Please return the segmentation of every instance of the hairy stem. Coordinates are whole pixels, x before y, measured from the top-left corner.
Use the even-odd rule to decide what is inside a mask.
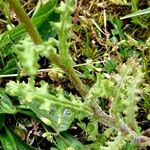
[[[9,4],[13,9],[17,16],[21,22],[22,23],[23,23],[27,32],[28,32],[35,44],[42,44],[42,40],[40,36],[35,27],[28,16],[27,15],[25,11],[20,4],[18,0],[7,0]]]
[[[49,56],[51,61],[62,69],[73,83],[74,86],[80,94],[84,97],[88,94],[88,91],[86,87],[80,79],[75,71],[72,67],[65,66],[65,62],[64,64],[63,61],[57,54],[53,53],[52,52],[50,56]]]

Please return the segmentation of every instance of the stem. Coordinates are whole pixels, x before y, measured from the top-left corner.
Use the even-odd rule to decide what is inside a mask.
[[[106,114],[101,108],[98,104],[99,103],[93,102],[95,103],[92,103],[90,107],[93,113],[95,118],[97,118],[99,122],[101,122],[107,126],[115,128],[115,129],[120,131],[123,135],[125,134],[129,134],[138,145],[146,145],[146,146],[148,145],[149,147],[150,143],[150,138],[148,137],[137,134],[136,132],[127,126],[124,122],[118,123],[120,121],[118,121],[114,118],[113,118],[109,115]]]
[[[42,40],[40,36],[35,27],[28,16],[27,15],[25,11],[22,7],[18,1],[19,0],[7,0],[9,4],[13,9],[19,19],[24,25],[27,32],[28,32],[35,44],[42,44]]]
[[[49,56],[51,61],[62,69],[73,83],[74,86],[80,94],[84,97],[86,97],[88,93],[88,90],[81,80],[78,76],[74,69],[71,67],[65,65],[65,63],[63,63],[63,59],[62,61],[61,57],[54,53],[50,53],[52,54]]]

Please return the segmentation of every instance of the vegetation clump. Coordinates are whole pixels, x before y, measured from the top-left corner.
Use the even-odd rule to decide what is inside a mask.
[[[115,1],[111,0],[105,2],[96,0],[84,1],[67,0],[63,1],[52,0],[42,1],[30,1],[21,3],[16,0],[2,0],[0,3],[1,12],[4,16],[0,21],[6,24],[6,29],[0,31],[0,52],[1,56],[0,73],[0,81],[1,85],[0,92],[0,149],[8,150],[27,149],[52,149],[67,150],[71,149],[92,150],[111,150],[145,149],[150,146],[149,128],[150,112],[149,60],[150,56],[150,36],[149,32],[150,6],[149,2],[133,0],[130,1],[122,0]],[[13,22],[11,12],[16,15],[17,21],[17,27]]]

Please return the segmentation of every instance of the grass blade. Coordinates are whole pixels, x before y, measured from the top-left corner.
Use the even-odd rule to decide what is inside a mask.
[[[139,16],[143,15],[150,14],[150,6],[149,8],[137,11],[137,12],[132,13],[120,18],[121,19],[125,19]]]

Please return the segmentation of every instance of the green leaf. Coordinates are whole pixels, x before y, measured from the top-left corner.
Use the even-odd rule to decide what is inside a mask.
[[[137,11],[137,12],[132,13],[120,18],[121,19],[125,19],[134,17],[144,15],[150,14],[150,6],[149,8]]]
[[[134,54],[132,48],[131,49],[128,44],[128,46],[121,45],[119,46],[120,50],[120,53],[122,57],[126,59],[132,57]]]
[[[48,91],[48,84],[43,81],[42,83],[41,81],[41,87],[34,87],[34,81],[30,79],[28,84],[24,83],[16,83],[12,81],[7,84],[6,91],[12,96],[16,96],[20,99],[20,103],[24,105],[35,113],[39,119],[45,123],[45,124],[54,128],[56,132],[67,130],[70,126],[74,119],[74,118],[78,118],[79,119],[91,115],[91,114],[88,107],[83,103],[75,97],[74,96],[70,96],[71,100],[66,99],[61,91],[58,91],[57,95],[51,95]]]
[[[14,52],[18,55],[17,56],[20,61],[20,63],[23,68],[23,72],[27,74],[33,76],[31,75],[35,75],[39,67],[38,61],[40,57],[38,52],[36,52],[36,49],[40,46],[35,45],[32,41],[29,41],[31,40],[27,38],[25,39],[24,40],[19,42],[15,47],[14,50],[15,48]],[[29,51],[29,46],[30,48],[30,52]],[[29,52],[30,54],[29,56]]]
[[[129,142],[131,143],[127,142],[126,143],[123,148],[123,150],[135,150],[139,148],[137,147],[136,144]]]
[[[113,28],[112,32],[114,36],[116,35],[119,35],[120,39],[123,39],[124,37],[124,33],[122,31],[122,21],[119,19],[115,17],[116,18],[112,18],[110,19],[114,27],[114,30]]]
[[[65,4],[63,1],[61,1],[60,6],[56,8],[56,13],[57,11],[60,15],[60,21],[58,22],[51,22],[52,27],[57,31],[58,35],[58,39],[57,46],[59,50],[60,57],[61,57],[66,66],[68,65],[70,67],[74,65],[74,63],[69,52],[69,49],[70,45],[68,41],[67,43],[69,36],[69,29],[71,28],[72,24],[71,13],[73,12],[74,8],[75,1],[73,0],[69,0],[68,2],[67,0]]]
[[[17,147],[14,140],[12,135],[10,131],[9,131],[6,127],[4,131],[0,133],[0,139],[2,143],[3,149],[6,150],[17,150]]]
[[[48,2],[42,6],[40,8],[37,12],[33,17],[33,18],[37,18],[40,17],[41,18],[47,14],[48,14],[53,11],[58,2],[58,0],[48,0]]]
[[[52,1],[48,1],[44,6],[39,9],[39,10],[36,14],[31,20],[35,26],[35,27],[39,28],[43,23],[49,16],[54,10],[56,5],[57,5],[58,1],[56,0],[50,0]],[[17,39],[24,35],[25,34],[25,30],[23,24],[22,24],[18,25],[19,26],[13,28],[13,29],[2,34],[0,36],[1,40],[0,38],[0,48],[1,48],[8,44],[12,43]],[[51,18],[51,19],[55,19],[53,18],[55,17]]]
[[[117,89],[114,96],[113,97],[113,101],[111,110],[111,114],[115,116],[115,118],[122,116],[122,112],[125,115],[124,120],[127,125],[133,129],[138,132],[138,125],[136,116],[138,108],[137,103],[141,98],[140,96],[142,91],[141,89],[141,85],[143,78],[143,73],[142,66],[139,65],[139,60],[134,58],[130,58],[126,63],[118,65],[117,68],[118,74],[113,74],[113,77],[116,83],[115,87]]]
[[[81,122],[77,124],[85,131],[88,136],[88,140],[91,141],[96,141],[97,139],[98,133],[99,135],[98,128],[98,124],[97,120],[93,120],[95,119],[91,120],[89,123],[85,123]]]
[[[50,104],[51,102],[47,99],[43,100],[45,99],[39,98],[35,98],[32,102],[27,104],[28,107],[36,114],[39,119],[45,123],[45,124],[54,128],[56,132],[64,131],[68,129],[70,126],[74,119],[74,114],[68,109],[61,109],[60,107],[56,107],[55,105]],[[54,107],[49,111],[51,112],[48,112],[42,109],[42,105],[40,105],[45,103],[45,101],[47,101],[46,103],[52,107]],[[67,111],[71,114],[65,114],[65,111]]]
[[[26,144],[22,141],[12,132],[6,127],[5,127],[3,131],[3,132],[0,133],[0,139],[2,143],[2,146],[4,150],[22,150],[20,149],[25,150],[36,150],[36,149]]]
[[[90,97],[94,98],[103,97],[108,97],[113,96],[116,90],[115,85],[114,87],[114,82],[110,80],[104,78],[104,76],[100,74],[97,74],[97,80],[96,82],[90,90],[89,93],[89,97],[92,98]]]
[[[0,9],[3,14],[4,14],[6,19],[8,23],[11,23],[11,18],[9,8],[8,3],[7,3],[3,0],[1,0],[0,3]]]
[[[56,143],[57,149],[62,150],[64,150],[68,148],[69,150],[69,148],[72,149],[70,148],[77,150],[77,149],[82,150],[87,150],[87,148],[78,140],[71,135],[65,132],[64,132],[62,133],[61,134],[61,135],[56,137]]]
[[[44,41],[49,39],[51,37],[55,37],[56,35],[56,30],[53,29],[55,28],[52,28],[51,24],[48,22],[53,21],[57,21],[59,19],[59,15],[54,12],[53,12],[44,20],[46,21],[43,21],[42,25],[38,27],[38,30],[41,36],[41,37]]]
[[[50,2],[49,0],[47,4],[46,2],[46,5],[40,7],[39,11],[33,16],[33,20],[35,18],[39,18],[37,17],[42,16],[41,18],[42,20],[44,15],[45,17],[46,15],[47,13],[47,18],[46,16],[45,18],[45,19],[42,23],[38,28],[38,30],[43,40],[48,40],[49,37],[54,37],[56,36],[56,32],[51,26],[49,22],[52,21],[58,21],[60,15],[58,13],[56,14],[54,10],[56,5],[57,5],[58,1],[59,0],[51,0]],[[52,8],[51,10],[51,14],[50,12],[50,8]]]
[[[2,89],[0,87],[0,114],[3,113],[13,114],[17,112],[16,108],[13,106],[11,101],[8,96],[4,93]]]
[[[105,70],[110,73],[110,72],[114,71],[117,65],[117,61],[113,59],[109,60],[108,60],[105,65]]]
[[[0,68],[0,75],[11,74],[16,72],[18,68],[17,68],[16,64],[17,66],[17,64],[15,59],[10,59],[9,61],[8,59],[6,66],[5,64],[4,68]]]
[[[109,141],[105,143],[108,145],[103,147],[102,145],[101,149],[104,150],[110,150],[110,149],[114,150],[118,150],[122,149],[123,145],[124,147],[126,137],[123,137],[120,132],[119,132],[117,136],[113,138],[113,141]]]

